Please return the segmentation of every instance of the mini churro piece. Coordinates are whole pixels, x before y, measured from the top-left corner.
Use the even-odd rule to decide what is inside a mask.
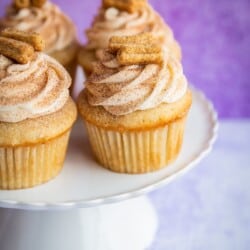
[[[152,34],[147,32],[143,33],[141,33],[137,35],[131,36],[112,36],[109,41],[109,47],[122,45],[123,44],[129,44],[140,43],[153,42],[154,40],[154,38]],[[119,46],[118,49],[120,48]]]
[[[130,54],[145,54],[160,53],[162,52],[162,48],[161,45],[157,44],[149,44],[151,43],[143,45],[141,43],[140,45],[134,44],[130,46],[126,46],[121,48],[120,51],[123,51]]]
[[[32,6],[40,8],[45,4],[47,0],[31,0]]]
[[[7,57],[16,61],[21,64],[25,64],[32,60],[35,54],[34,49],[32,46],[24,42],[15,40],[10,38],[2,37],[0,37],[0,54],[1,54]]]
[[[153,35],[150,33],[142,33],[137,35],[131,36],[125,36],[121,37],[115,36],[110,38],[109,45],[109,49],[114,52],[117,52],[117,59],[121,65],[142,64],[150,64],[148,63],[161,64],[163,61],[163,53],[162,48],[157,42]]]
[[[17,9],[19,9],[26,8],[30,6],[30,0],[14,0],[14,4]]]
[[[109,43],[109,48],[112,50],[118,50],[123,47],[125,46],[129,46],[137,44],[137,45],[142,44],[150,44],[154,42],[154,38],[153,38],[152,34],[148,33],[145,33],[147,32],[132,36],[114,36],[110,38]]]
[[[10,38],[27,43],[31,45],[37,51],[42,51],[45,47],[45,43],[41,36],[37,33],[33,32],[26,32],[17,30],[10,28],[6,28],[1,32],[1,36],[8,38]]]
[[[137,11],[146,6],[147,0],[103,0],[103,4],[104,8],[107,8],[114,7],[122,11],[126,11],[130,13],[136,12]]]
[[[158,47],[157,49],[152,48],[148,46],[149,47],[125,47],[118,51],[117,58],[118,62],[122,65],[144,64],[161,64],[163,61],[163,55],[162,50],[158,51]]]

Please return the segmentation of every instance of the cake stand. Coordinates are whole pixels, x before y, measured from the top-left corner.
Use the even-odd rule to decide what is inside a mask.
[[[94,162],[88,141],[81,121],[77,122],[73,130],[64,167],[59,176],[50,182],[34,188],[16,191],[0,191],[0,250],[7,250],[115,250],[140,250],[148,248],[155,235],[157,228],[157,217],[151,204],[144,195],[163,186],[179,177],[191,169],[205,156],[209,153],[216,138],[217,132],[217,116],[212,105],[201,92],[193,89],[193,104],[187,122],[186,130],[183,147],[177,160],[171,165],[157,172],[139,175],[117,174],[104,169]]]

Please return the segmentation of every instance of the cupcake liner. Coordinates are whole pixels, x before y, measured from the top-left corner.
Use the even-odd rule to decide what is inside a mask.
[[[28,145],[12,147],[0,147],[0,189],[18,189],[32,187],[40,184],[46,182],[57,175],[60,171],[62,167],[65,158],[68,141],[69,140],[70,130],[56,138],[54,138],[44,143],[36,144],[28,146]]]
[[[123,132],[107,130],[87,122],[85,122],[88,133],[90,142],[95,156],[98,162],[100,162],[104,167],[116,172],[136,174],[137,173],[145,173],[157,170],[167,165],[177,157],[182,145],[185,123],[185,117],[164,126],[150,130],[140,131],[133,131]]]

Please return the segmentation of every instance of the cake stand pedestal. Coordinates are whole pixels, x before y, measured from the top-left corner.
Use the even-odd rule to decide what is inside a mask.
[[[13,191],[0,191],[0,230],[0,250],[73,250],[142,250],[148,248],[153,241],[157,228],[157,217],[151,203],[144,195],[176,179],[194,166],[205,156],[209,153],[216,138],[217,130],[217,117],[212,105],[199,91],[193,89],[193,96],[194,102],[187,123],[183,147],[178,159],[171,165],[159,171],[149,174],[133,175],[113,173],[99,166],[93,159],[84,129],[80,121],[76,123],[71,136],[68,153],[63,170],[57,178],[43,185],[29,189]]]
[[[127,250],[142,250],[149,247],[154,238],[157,227],[157,218],[153,208],[146,197],[133,199],[119,203],[88,208],[75,209],[71,209],[67,211],[34,211],[10,209],[0,209],[0,250],[54,250],[58,249],[63,250]]]

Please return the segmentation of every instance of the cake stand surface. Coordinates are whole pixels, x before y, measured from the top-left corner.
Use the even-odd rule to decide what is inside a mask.
[[[171,165],[157,172],[139,175],[118,174],[109,171],[101,167],[94,161],[82,122],[78,121],[73,130],[66,159],[64,168],[58,177],[51,181],[35,188],[15,191],[0,191],[0,239],[0,250],[44,250],[60,249],[65,250],[109,250],[122,249],[141,250],[149,246],[157,229],[157,218],[151,205],[145,197],[136,198],[158,188],[172,181],[183,174],[197,164],[211,149],[217,134],[217,117],[212,105],[201,92],[193,89],[193,104],[187,122],[183,147],[177,160]]]

